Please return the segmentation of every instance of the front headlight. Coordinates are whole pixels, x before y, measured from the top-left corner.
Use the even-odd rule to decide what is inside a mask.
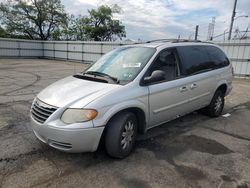
[[[65,110],[61,117],[61,119],[63,122],[67,124],[76,123],[89,121],[93,119],[97,116],[97,111],[93,109],[69,109]]]

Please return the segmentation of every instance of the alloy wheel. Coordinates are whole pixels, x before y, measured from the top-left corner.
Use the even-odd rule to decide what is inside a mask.
[[[124,127],[124,129],[122,133],[121,145],[123,150],[125,150],[130,147],[130,146],[132,143],[133,138],[134,134],[134,126],[133,122],[129,121],[127,122],[126,123]]]
[[[222,97],[218,96],[217,100],[216,98],[215,107],[215,111],[218,112],[219,112],[222,106],[223,100],[222,102]]]

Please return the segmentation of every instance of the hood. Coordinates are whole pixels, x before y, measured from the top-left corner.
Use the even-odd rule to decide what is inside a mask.
[[[83,107],[92,101],[96,98],[101,96],[114,89],[118,87],[122,87],[120,85],[103,83],[90,81],[77,78],[76,78],[72,76],[65,78],[54,83],[49,86],[40,92],[37,97],[42,101],[50,105],[52,105],[58,107],[63,107],[72,105],[76,102],[82,99],[86,98],[86,100],[81,100],[84,101],[79,107]]]

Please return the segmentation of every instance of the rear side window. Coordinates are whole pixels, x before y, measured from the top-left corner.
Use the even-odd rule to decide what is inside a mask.
[[[214,64],[215,68],[218,68],[223,67],[229,65],[229,61],[228,59],[222,50],[216,47],[212,46],[206,46],[206,47],[209,57]]]
[[[191,75],[196,74],[210,70],[214,67],[214,65],[210,59],[210,58],[205,47],[206,46],[181,46],[177,48],[179,55],[180,56],[184,74],[187,75]]]

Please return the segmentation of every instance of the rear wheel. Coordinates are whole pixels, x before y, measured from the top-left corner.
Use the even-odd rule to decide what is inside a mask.
[[[224,94],[221,90],[217,90],[214,95],[209,105],[210,106],[207,106],[205,110],[206,110],[207,114],[212,117],[216,117],[220,116],[223,110],[224,106]]]
[[[117,158],[123,158],[129,155],[133,149],[134,148],[137,131],[137,121],[136,117],[133,113],[129,112],[122,112],[114,117],[108,124],[107,126],[107,130],[105,138],[105,144],[107,152],[110,156]]]

